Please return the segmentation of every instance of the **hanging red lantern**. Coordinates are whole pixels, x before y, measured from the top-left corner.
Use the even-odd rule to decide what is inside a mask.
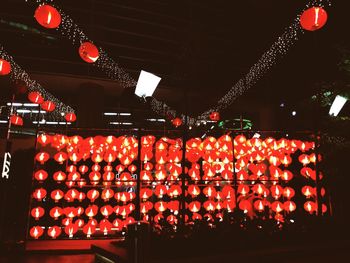
[[[43,146],[45,146],[51,142],[51,136],[44,134],[42,134],[38,136],[37,141]]]
[[[75,224],[71,224],[73,223],[69,224],[66,226],[65,226],[64,230],[66,234],[67,234],[69,238],[72,238],[74,235],[78,230],[78,226]]]
[[[0,76],[3,75],[8,75],[11,71],[11,64],[7,61],[3,59],[0,58]]]
[[[54,239],[58,237],[61,233],[61,228],[57,226],[52,226],[51,228],[50,226],[47,232],[48,236],[49,236]]]
[[[212,121],[219,121],[220,120],[220,116],[219,112],[213,111],[215,112],[211,112],[209,116]]]
[[[300,23],[302,28],[309,31],[313,31],[317,30],[321,28],[326,24],[328,16],[326,11],[321,7],[311,7],[303,12],[300,18]]]
[[[30,236],[36,239],[37,239],[41,236],[42,236],[44,231],[42,227],[40,226],[33,226],[30,230]]]
[[[50,193],[52,194],[50,195],[53,200],[55,200],[55,202],[57,202],[61,199],[63,198],[64,194],[62,190],[58,189],[54,190]]]
[[[105,202],[107,201],[114,196],[114,191],[111,189],[104,189],[101,194],[101,200],[102,198]]]
[[[36,200],[40,201],[44,198],[46,197],[47,191],[43,188],[38,188],[40,189],[36,189],[33,194],[33,198],[38,199]]]
[[[37,152],[35,159],[43,165],[49,158],[50,157],[48,153],[44,152],[39,152],[38,154]]]
[[[43,181],[47,179],[48,175],[48,173],[44,170],[40,170],[36,171],[34,175],[35,179],[39,181]]]
[[[172,121],[172,123],[176,128],[182,125],[182,120],[179,118],[174,118]]]
[[[97,214],[98,210],[98,206],[94,205],[90,206],[92,205],[88,206],[85,210],[85,214],[90,218],[94,217]]]
[[[247,213],[252,210],[252,205],[250,201],[246,200],[243,200],[239,202],[239,208],[245,212],[243,213]]]
[[[10,117],[10,121],[12,125],[23,126],[23,121],[22,117],[21,117],[17,115],[13,115]]]
[[[283,196],[287,198],[287,199],[291,199],[295,194],[295,192],[293,188],[289,187],[285,187],[283,191]]]
[[[271,196],[275,198],[277,200],[281,196],[283,192],[283,188],[279,185],[273,185],[273,187],[272,185],[270,189],[271,191]]]
[[[45,212],[45,210],[41,207],[35,207],[37,208],[33,208],[31,211],[31,216],[35,218],[35,220],[39,220],[39,218],[43,216]]]
[[[53,207],[50,211],[50,216],[56,220],[63,214],[63,209],[60,207]]]
[[[56,161],[57,162],[60,164],[64,164],[62,163],[67,160],[67,154],[64,152],[59,152],[55,154],[54,157],[54,158]]]
[[[36,104],[42,104],[44,100],[40,93],[36,91],[32,91],[34,92],[29,92],[28,97],[29,101]]]
[[[250,189],[248,185],[246,185],[242,184],[238,186],[237,192],[243,196],[247,195],[249,193]]]
[[[152,190],[148,188],[141,188],[140,193],[140,198],[144,200],[146,200],[152,196]]]
[[[87,238],[90,238],[92,234],[94,234],[96,230],[96,226],[95,226],[91,224],[86,224],[83,228],[83,232],[86,234]]]
[[[100,208],[100,212],[104,217],[108,218],[113,212],[113,208],[109,205],[106,205]]]
[[[66,112],[65,119],[68,123],[69,122],[74,122],[76,121],[76,117],[75,113],[71,112],[67,113]]]
[[[277,213],[279,213],[283,211],[283,207],[284,207],[282,203],[278,201],[274,201],[271,205],[272,210]]]
[[[99,193],[96,189],[92,189],[87,192],[87,197],[91,200],[89,201],[93,202],[99,197]]]
[[[288,212],[292,212],[295,211],[296,207],[296,204],[292,201],[288,201],[284,202],[283,206],[284,210]]]
[[[66,175],[65,173],[61,171],[58,171],[54,173],[53,177],[55,181],[60,182],[64,181],[66,179]]]
[[[50,101],[45,101],[41,104],[41,108],[48,112],[51,112],[55,110],[56,106],[54,102]]]
[[[199,187],[195,185],[189,185],[188,187],[188,191],[189,193],[192,197],[193,198],[199,195],[201,192]]]
[[[254,207],[257,211],[262,212],[265,210],[264,201],[262,200],[256,200],[254,203]]]
[[[106,219],[102,219],[99,224],[100,232],[101,230],[104,234],[105,235],[109,234],[107,233],[110,232],[113,226],[113,224]]]
[[[311,214],[315,212],[316,212],[317,208],[317,207],[316,203],[311,201],[308,201],[304,203],[304,209]]]
[[[154,207],[156,210],[157,211],[160,213],[165,212],[163,211],[167,210],[167,203],[163,201],[159,201],[155,203]]]
[[[210,197],[215,197],[216,193],[216,191],[214,187],[212,186],[208,186],[203,189],[203,194],[204,192],[205,196]]]
[[[99,57],[99,53],[98,49],[95,45],[90,42],[85,42],[81,44],[79,48],[79,54],[80,56],[85,62],[90,63],[94,63]]]
[[[200,211],[201,205],[199,201],[194,201],[189,204],[188,205],[189,210],[194,213],[196,213]]]
[[[61,16],[57,9],[50,5],[44,4],[46,5],[40,5],[36,10],[34,16],[38,23],[43,27],[51,29],[56,28],[60,25],[61,21]]]
[[[204,201],[203,207],[209,212],[211,212],[215,210],[215,202],[210,200],[209,200],[205,202]]]
[[[316,192],[313,187],[309,186],[304,186],[302,189],[302,191],[303,195],[307,198],[309,198],[317,194],[316,193]]]

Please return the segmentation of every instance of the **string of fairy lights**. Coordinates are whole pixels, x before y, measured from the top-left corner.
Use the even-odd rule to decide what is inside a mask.
[[[52,117],[59,119],[66,113],[69,112],[73,113],[75,112],[73,108],[65,104],[49,92],[44,88],[36,81],[30,78],[29,74],[24,70],[15,62],[14,58],[5,51],[4,47],[0,43],[0,57],[4,58],[11,64],[11,68],[10,77],[12,81],[16,81],[20,80],[23,81],[28,89],[28,92],[39,92],[45,100],[54,102],[56,106],[54,111],[52,113]]]
[[[331,6],[331,0],[311,0],[306,5],[302,11],[296,17],[293,21],[284,31],[271,46],[249,70],[246,74],[233,85],[226,94],[219,99],[216,104],[205,111],[197,117],[191,117],[183,114],[179,114],[167,104],[152,97],[150,104],[153,111],[158,114],[165,117],[174,117],[179,116],[187,125],[191,126],[201,121],[209,118],[210,113],[215,111],[219,112],[224,110],[230,106],[235,100],[258,82],[283,56],[287,54],[288,50],[294,45],[298,38],[304,31],[300,25],[300,17],[303,11],[311,7],[316,6],[320,7]],[[120,82],[123,87],[134,87],[136,82],[126,71],[121,68],[117,62],[108,55],[106,51],[99,47],[99,57],[94,65],[100,69],[111,79]],[[73,45],[87,41],[93,43],[83,31],[73,20],[69,15],[65,14],[63,10],[55,5],[53,0],[24,0],[27,2],[33,2],[39,4],[49,3],[59,10],[62,20],[60,25],[57,29],[63,37],[67,38],[71,41]]]

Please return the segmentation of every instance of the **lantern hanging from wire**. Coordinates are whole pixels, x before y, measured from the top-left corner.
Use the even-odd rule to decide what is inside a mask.
[[[38,154],[37,152],[35,159],[43,165],[47,160],[48,162],[48,160],[50,156],[47,152],[39,152]]]
[[[39,220],[39,218],[40,218],[44,215],[45,211],[42,207],[36,207],[31,210],[31,215],[34,219],[35,217],[35,220]]]
[[[37,181],[43,181],[47,179],[48,175],[48,173],[44,170],[39,170],[35,172],[34,176]]]
[[[46,5],[40,5],[36,10],[34,16],[37,22],[43,27],[51,29],[56,28],[60,25],[61,21],[61,16],[57,9],[50,5],[44,4]]]
[[[3,75],[8,75],[11,71],[11,64],[7,61],[3,59],[0,58],[0,76]]]
[[[50,216],[56,220],[63,214],[63,209],[60,207],[56,207],[58,206],[54,207],[50,210]]]
[[[75,122],[76,120],[76,114],[73,112],[69,112],[65,114],[65,120],[68,122]]]
[[[321,28],[326,24],[328,16],[326,11],[321,7],[311,7],[303,12],[300,18],[300,23],[302,28],[309,31],[313,31],[317,30]]]
[[[38,188],[40,189],[36,189],[33,194],[33,199],[34,197],[37,201],[41,201],[44,197],[45,199],[47,192],[44,188]]]
[[[34,238],[34,239],[38,239],[39,237],[43,235],[44,231],[42,227],[40,226],[33,226],[30,230],[30,236]]]
[[[73,238],[73,237],[76,233],[78,230],[78,226],[75,224],[71,224],[73,223],[69,224],[66,227],[65,225],[64,231],[69,238]]]
[[[88,63],[92,63],[96,62],[99,57],[99,53],[98,49],[93,43],[89,42],[85,42],[81,44],[79,48],[79,54],[82,59],[86,62]]]
[[[22,117],[15,114],[10,117],[10,121],[12,125],[21,126],[23,126],[23,121]]]
[[[56,106],[54,102],[52,101],[45,101],[41,104],[41,108],[46,111],[49,112],[51,112],[55,110]]]

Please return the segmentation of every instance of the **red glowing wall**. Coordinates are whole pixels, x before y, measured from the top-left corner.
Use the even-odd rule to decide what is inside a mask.
[[[166,225],[175,231],[181,225],[192,225],[198,222],[204,222],[212,227],[226,221],[235,223],[259,218],[266,221],[273,221],[280,229],[287,222],[292,222],[299,216],[313,216],[327,213],[327,206],[325,200],[325,190],[321,185],[323,175],[316,169],[321,157],[315,153],[315,143],[311,141],[267,138],[247,138],[243,135],[199,138],[191,138],[186,141],[186,153],[183,153],[184,146],[181,138],[157,137],[150,135],[139,138],[132,136],[102,136],[88,137],[42,134],[38,136],[28,232],[28,239],[54,239],[114,237],[126,230],[126,226],[136,220],[138,215],[141,220],[149,221],[154,229],[161,232]],[[140,201],[138,206],[136,195],[137,176],[140,176]],[[322,204],[316,200],[323,200]]]

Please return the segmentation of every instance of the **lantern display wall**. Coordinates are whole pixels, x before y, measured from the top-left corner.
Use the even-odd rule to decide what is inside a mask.
[[[238,224],[243,228],[247,227],[247,222],[257,219],[275,224],[279,230],[291,222],[327,213],[326,192],[322,184],[322,174],[317,169],[321,156],[316,154],[316,142],[267,137],[263,138],[251,138],[242,134],[224,135],[220,137],[190,138],[184,143],[182,138],[157,137],[152,135],[136,136],[103,136],[85,137],[43,133],[38,136],[34,170],[28,233],[28,239],[62,239],[111,238],[125,233],[127,225],[137,220],[149,221],[153,229],[160,232],[166,229],[176,232],[181,226],[192,226],[199,222],[215,227],[223,222]]]

